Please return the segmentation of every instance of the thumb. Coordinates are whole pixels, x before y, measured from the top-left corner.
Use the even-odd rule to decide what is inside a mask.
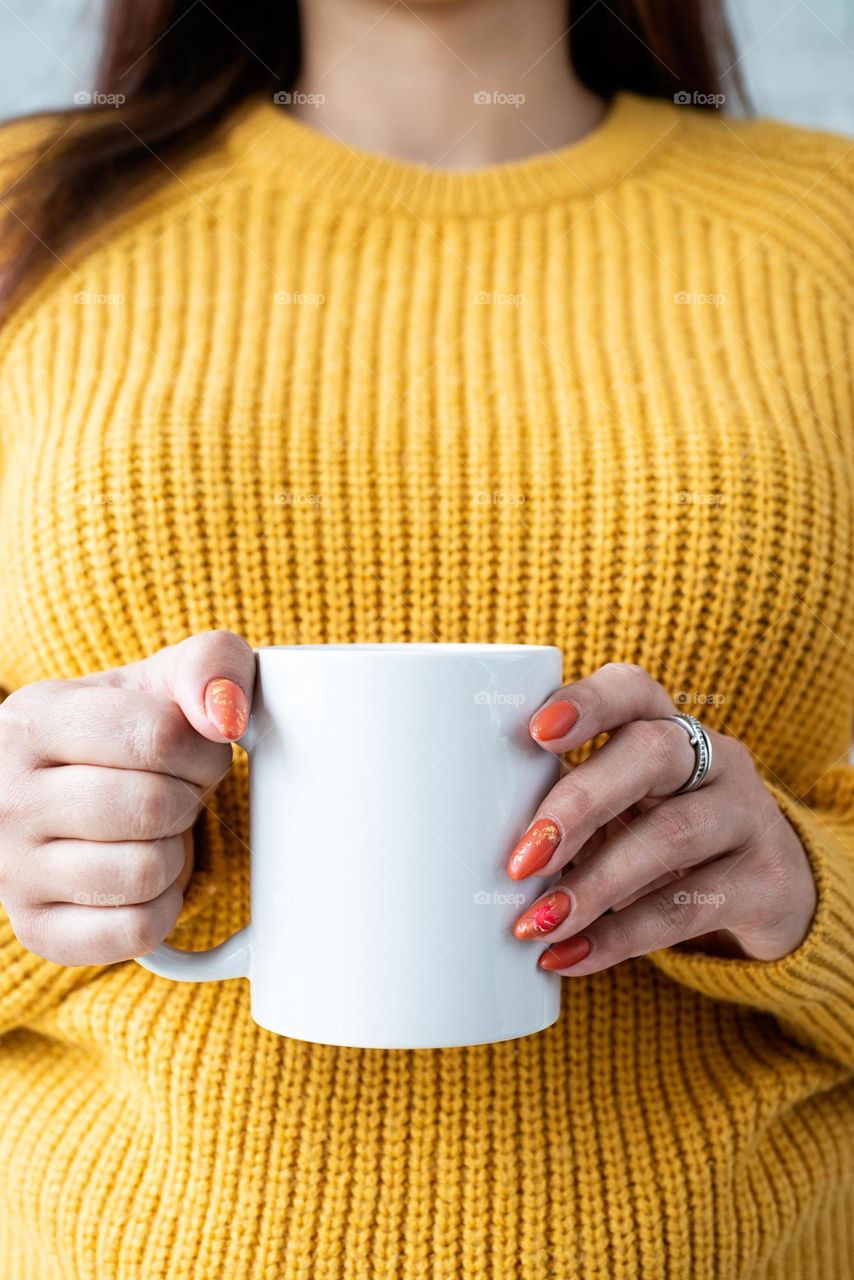
[[[109,674],[120,677],[121,683],[173,701],[179,706],[192,727],[204,737],[218,743],[239,738],[247,726],[255,675],[255,654],[247,642],[234,632],[215,630],[197,634]]]

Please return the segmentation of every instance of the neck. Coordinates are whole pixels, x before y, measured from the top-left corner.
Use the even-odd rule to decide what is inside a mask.
[[[605,114],[605,104],[581,84],[570,66],[567,47],[565,0],[452,0],[388,5],[387,0],[305,0],[301,7],[304,60],[290,110],[300,121],[356,149],[443,169],[471,169],[520,159],[571,144],[594,129]]]

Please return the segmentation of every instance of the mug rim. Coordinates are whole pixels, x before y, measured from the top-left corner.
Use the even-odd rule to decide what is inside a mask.
[[[492,655],[503,653],[556,653],[562,655],[562,651],[555,645],[451,642],[391,642],[387,643],[352,643],[273,645],[256,646],[253,651],[258,655],[271,652],[306,653],[330,653],[358,655],[381,654],[397,656],[429,657],[461,655],[475,656],[479,654]]]

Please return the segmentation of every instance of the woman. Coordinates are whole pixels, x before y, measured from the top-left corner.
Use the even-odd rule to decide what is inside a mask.
[[[17,1277],[679,1277],[846,1277],[853,1250],[854,775],[846,762],[854,693],[852,592],[851,155],[845,140],[722,115],[718,70],[734,61],[710,3],[574,3],[570,32],[559,0],[472,0],[387,8],[362,0],[256,4],[111,4],[97,99],[88,108],[7,128],[6,319],[0,340],[4,570],[0,590],[2,929],[0,1074],[4,1274]],[[253,1025],[245,983],[170,985],[128,960],[164,939],[198,950],[225,938],[248,917],[245,757],[230,755],[251,703],[253,644],[404,640],[551,643],[566,653],[566,683],[530,721],[535,741],[576,765],[545,800],[508,862],[509,881],[565,868],[558,886],[515,926],[518,940],[564,977],[562,1018],[548,1032],[513,1042],[437,1051],[370,1052],[290,1041]],[[710,772],[685,791],[702,760],[675,712],[698,713],[714,747]],[[330,723],[330,787],[341,768]],[[335,947],[318,914],[317,947]],[[313,850],[323,901],[322,839]]]

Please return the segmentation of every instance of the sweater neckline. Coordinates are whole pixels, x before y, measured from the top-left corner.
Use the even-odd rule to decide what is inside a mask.
[[[677,109],[668,103],[624,92],[616,95],[599,125],[582,139],[552,151],[472,170],[453,170],[432,168],[357,149],[296,119],[272,100],[254,98],[236,112],[229,122],[227,144],[243,165],[275,170],[281,183],[301,191],[317,191],[326,201],[420,214],[490,214],[546,205],[573,197],[596,197],[658,154],[677,125]]]

